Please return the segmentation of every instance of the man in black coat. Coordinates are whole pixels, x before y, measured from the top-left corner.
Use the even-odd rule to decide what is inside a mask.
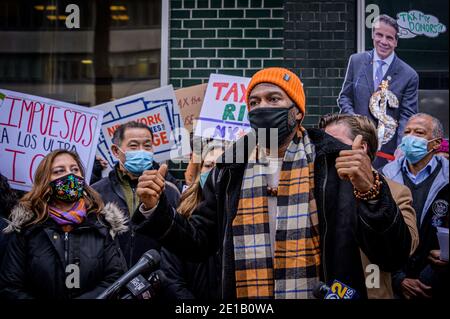
[[[152,140],[152,132],[150,128],[142,123],[134,122],[128,122],[117,128],[113,136],[113,145],[111,151],[120,161],[109,174],[109,175],[91,186],[101,195],[105,203],[111,202],[116,203],[126,216],[130,217],[140,203],[136,190],[139,176],[143,170],[151,168],[159,168],[159,166],[152,158],[153,151]],[[145,252],[151,249],[160,249],[160,244],[150,237],[135,232],[135,225],[131,222],[129,226],[129,231],[123,234],[119,235],[120,246],[127,262],[128,267],[133,266]],[[165,193],[170,204],[174,207],[178,206],[180,195],[178,188],[168,179],[165,183]],[[133,153],[137,155],[133,158],[129,155]]]
[[[216,183],[212,183],[213,178],[209,177],[204,188],[204,199],[189,220],[182,217],[170,206],[163,192],[165,168],[144,172],[136,189],[143,203],[133,217],[135,223],[140,223],[139,231],[159,239],[165,247],[185,258],[192,260],[201,260],[219,250],[221,257],[221,298],[230,299],[249,296],[275,298],[312,298],[314,287],[320,279],[330,285],[334,280],[338,280],[356,290],[362,298],[366,297],[364,270],[361,263],[360,248],[383,272],[398,269],[408,260],[411,242],[409,231],[383,177],[371,169],[371,161],[361,146],[361,135],[356,138],[351,149],[320,130],[305,130],[300,126],[305,114],[305,98],[301,81],[294,73],[282,68],[269,68],[256,72],[247,89],[247,102],[251,126],[255,129],[267,128],[278,128],[278,153],[268,153],[269,163],[275,163],[273,171],[267,173],[267,194],[253,195],[253,189],[247,187],[253,152],[250,134],[237,141],[222,157],[213,173]],[[262,198],[266,204],[258,208],[266,215],[260,224],[253,224],[246,228],[239,228],[236,221],[248,203]],[[240,240],[246,245],[252,236],[244,236],[250,233],[254,236],[266,235],[253,249],[263,246],[269,254],[267,258],[248,259],[236,244]],[[295,154],[310,164],[307,177],[294,175],[308,168],[299,161],[288,162],[294,166],[286,166],[291,150],[296,150]],[[283,230],[284,220],[304,216],[305,226],[299,224],[297,229]],[[306,253],[289,245],[289,241],[296,243],[312,242],[312,245],[321,242],[315,247],[306,246]],[[254,286],[263,286],[265,290],[252,296],[251,275],[256,276]],[[287,182],[290,190],[298,188],[301,192],[286,196],[281,193]],[[259,217],[257,213],[252,213],[240,223],[250,223]],[[280,216],[287,203],[291,216]],[[308,196],[302,196],[301,189],[307,189],[306,185],[311,190]],[[276,260],[281,255],[286,265],[280,267]],[[258,281],[258,277],[268,274],[264,283]],[[264,141],[258,129],[258,142]],[[290,262],[304,264],[301,269]],[[263,262],[270,267],[257,268]],[[262,152],[265,144],[261,144],[257,150]],[[307,156],[297,151],[303,147]],[[246,267],[254,267],[258,271],[249,271]],[[302,287],[296,283],[306,282]],[[286,286],[278,289],[280,283]]]

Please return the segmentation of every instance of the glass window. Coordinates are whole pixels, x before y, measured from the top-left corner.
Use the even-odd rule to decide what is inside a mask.
[[[161,86],[161,23],[162,11],[161,0],[96,0],[1,0],[0,5],[0,37],[2,44],[0,48],[0,87],[7,89],[62,100],[73,103],[90,106]],[[70,3],[79,6],[79,28],[68,29],[66,22],[72,12],[66,13],[66,8]]]

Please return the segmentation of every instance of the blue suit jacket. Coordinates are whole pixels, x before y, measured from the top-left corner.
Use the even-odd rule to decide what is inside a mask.
[[[353,114],[359,114],[367,116],[377,124],[377,120],[371,114],[369,108],[369,102],[370,98],[374,92],[373,71],[373,50],[354,54],[350,57],[343,86],[338,98],[338,104],[342,113]],[[382,80],[386,80],[390,75],[389,88],[397,97],[399,101],[399,108],[395,109],[388,107],[387,114],[394,118],[398,123],[397,133],[389,143],[383,145],[381,151],[391,154],[393,154],[403,135],[404,128],[409,118],[418,111],[418,92],[419,78],[417,73],[407,64],[395,55],[394,59]]]

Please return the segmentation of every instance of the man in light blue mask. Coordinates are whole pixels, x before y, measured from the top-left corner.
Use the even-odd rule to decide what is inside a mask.
[[[439,149],[443,134],[442,124],[435,118],[427,114],[420,113],[411,117],[405,127],[403,139],[399,147],[403,155],[383,168],[383,173],[388,177],[399,183],[406,185],[411,191],[413,199],[413,206],[416,212],[417,222],[419,230],[419,246],[403,269],[393,274],[393,287],[399,296],[409,299],[414,298],[443,298],[442,292],[448,295],[448,289],[442,289],[437,283],[444,282],[437,273],[432,270],[428,257],[432,250],[439,250],[439,246],[436,233],[438,227],[448,227],[448,201],[449,167],[448,160],[441,156],[434,155]]]
[[[152,132],[150,128],[142,123],[134,122],[128,122],[118,127],[114,133],[112,143],[111,152],[119,161],[109,175],[91,186],[100,193],[105,203],[114,202],[120,207],[130,218],[138,207],[141,200],[136,191],[138,180],[143,173],[159,169],[159,165],[154,161],[153,154]],[[135,233],[133,224],[131,223],[129,232],[119,237],[120,244],[123,251],[129,267],[136,263],[143,253],[150,249],[160,249],[159,243],[147,237]],[[166,177],[165,190],[165,195],[172,204],[177,207],[180,196],[180,192],[174,184],[174,178],[169,175]]]

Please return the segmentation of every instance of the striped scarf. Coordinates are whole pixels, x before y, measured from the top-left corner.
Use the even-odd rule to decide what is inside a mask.
[[[306,130],[300,127],[297,133],[297,137],[291,142],[284,156],[278,188],[276,220],[275,253],[272,254],[270,242],[266,171],[268,166],[260,161],[249,162],[244,173],[237,213],[232,225],[234,246],[236,289],[237,298],[264,298],[297,299],[312,298],[312,292],[319,279],[320,257],[320,242],[316,202],[314,198],[314,145],[310,143]]]
[[[68,211],[63,211],[53,206],[48,207],[49,216],[58,224],[62,226],[70,225],[79,224],[85,219],[86,215],[85,200],[82,198],[73,204],[72,208]]]

